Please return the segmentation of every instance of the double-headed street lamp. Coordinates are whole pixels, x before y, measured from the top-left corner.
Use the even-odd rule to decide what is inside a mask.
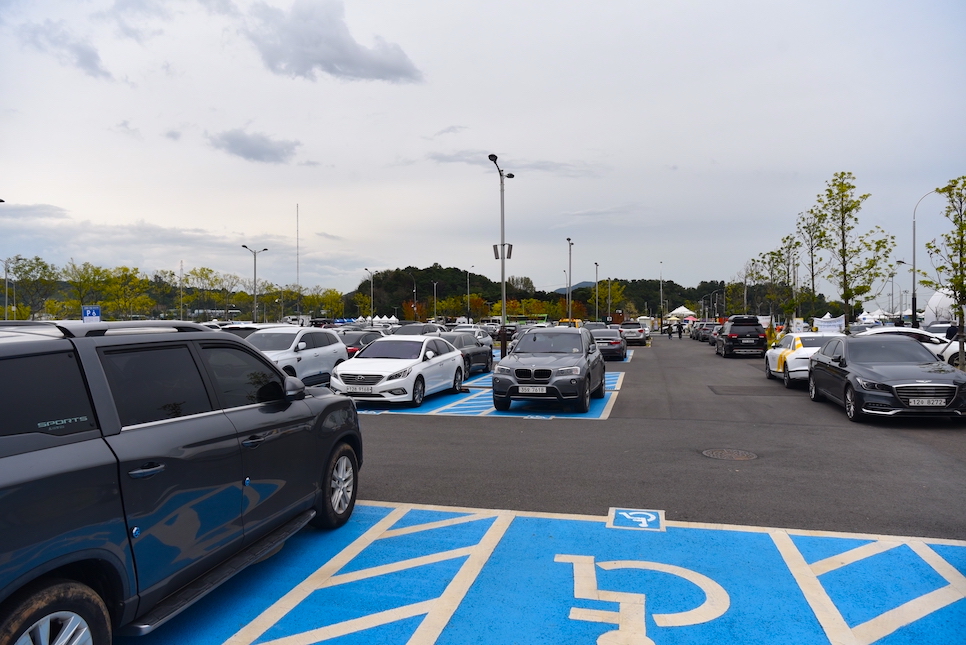
[[[418,320],[417,314],[417,310],[416,301],[417,295],[416,280],[414,276],[411,272],[406,272],[413,280],[413,320]]]
[[[370,291],[370,324],[372,324],[374,317],[373,285],[373,279],[375,272],[371,271],[367,268],[364,268],[365,271],[369,273]]]
[[[600,320],[599,315],[599,277],[598,279],[599,271],[599,264],[595,261],[595,318],[598,322]]]
[[[572,309],[573,298],[572,291],[573,287],[572,274],[572,251],[573,243],[570,237],[567,238],[568,246],[568,317],[571,321],[573,320]]]
[[[938,192],[937,189],[933,189],[920,198],[914,208],[913,217],[912,242],[913,243],[912,264],[912,294],[911,298],[912,316],[912,328],[919,328],[918,314],[917,309],[916,284],[917,280],[916,265],[916,210],[923,199],[931,194]]]
[[[471,311],[470,310],[470,270],[475,267],[475,265],[471,265],[470,269],[466,272],[467,298],[466,302],[467,308],[467,313],[466,322],[469,323]]]
[[[504,178],[511,179],[515,176],[511,173],[505,173],[499,166],[497,162],[498,158],[496,154],[489,154],[488,158],[496,167],[498,171],[500,180],[500,240],[499,257],[501,265],[501,357],[505,357],[507,341],[506,336],[506,287],[505,262],[507,258],[505,236],[505,216],[504,193]]]
[[[257,323],[257,255],[268,250],[267,248],[256,251],[244,244],[241,246],[251,252],[253,256],[253,323]]]

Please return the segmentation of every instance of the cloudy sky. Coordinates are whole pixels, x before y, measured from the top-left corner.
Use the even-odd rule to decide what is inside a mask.
[[[881,226],[898,237],[897,258],[912,261],[912,208],[926,192],[966,173],[965,85],[966,3],[951,1],[574,1],[484,2],[357,0],[0,0],[0,199],[0,256],[38,255],[61,266],[67,259],[153,271],[204,266],[249,276],[253,258],[240,244],[270,250],[259,257],[259,276],[277,283],[295,283],[298,239],[302,283],[352,290],[370,270],[441,263],[500,279],[490,246],[500,240],[499,178],[487,155],[495,152],[503,169],[517,175],[506,185],[506,237],[515,247],[506,272],[531,277],[539,289],[564,286],[568,236],[573,239],[573,281],[593,280],[596,261],[603,277],[671,279],[683,285],[735,276],[747,259],[774,248],[837,170],[855,172],[860,192],[872,193],[861,214],[863,228]],[[929,264],[923,243],[945,230],[939,196],[929,196],[918,207],[918,265]]]

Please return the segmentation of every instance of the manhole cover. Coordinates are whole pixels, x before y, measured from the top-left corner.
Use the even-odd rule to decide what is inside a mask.
[[[710,458],[728,460],[749,460],[756,459],[757,455],[748,451],[737,449],[710,449],[702,452],[703,455]]]

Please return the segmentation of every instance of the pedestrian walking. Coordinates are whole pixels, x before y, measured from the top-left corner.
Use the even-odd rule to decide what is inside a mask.
[[[673,338],[673,325],[669,323],[668,324],[667,331],[668,334],[668,338],[671,339]]]
[[[678,339],[682,339],[683,328],[683,324],[681,322],[677,322],[676,324],[676,328]]]

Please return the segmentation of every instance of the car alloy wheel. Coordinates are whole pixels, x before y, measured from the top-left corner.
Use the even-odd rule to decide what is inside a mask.
[[[782,381],[785,388],[790,389],[792,386],[792,382],[788,368],[786,363],[783,368],[782,377]]]
[[[809,372],[808,381],[808,389],[809,397],[813,402],[817,402],[821,401],[824,397],[818,390],[813,375]]]
[[[844,397],[846,415],[849,420],[853,422],[857,422],[861,421],[862,414],[858,407],[855,392],[851,385],[847,385],[845,390]]]
[[[492,371],[493,363],[492,349],[487,357],[487,359],[484,368],[484,373],[488,373]]]
[[[67,643],[79,645],[108,645],[113,641],[110,615],[103,601],[97,593],[88,586],[69,580],[55,579],[36,583],[30,592],[0,617],[0,637],[7,636],[3,642],[20,644],[47,643]]]
[[[775,378],[770,366],[767,356],[765,359],[765,375],[767,379],[773,379]]]
[[[356,482],[358,466],[357,458],[352,447],[345,443],[340,443],[334,449],[330,457],[322,479],[319,500],[316,506],[316,516],[311,523],[316,527],[331,529],[339,527],[346,523],[353,511],[357,492]]]
[[[589,411],[591,394],[589,378],[589,374],[584,380],[584,387],[576,406],[579,413],[585,413]]]
[[[425,395],[425,385],[421,375],[414,380],[411,404],[412,407],[420,407],[423,402]]]
[[[457,368],[454,378],[453,385],[451,389],[452,393],[459,393],[462,388],[463,378],[463,373],[461,369]]]
[[[463,373],[468,375],[471,373],[472,363],[470,356],[464,356],[464,366]]]

